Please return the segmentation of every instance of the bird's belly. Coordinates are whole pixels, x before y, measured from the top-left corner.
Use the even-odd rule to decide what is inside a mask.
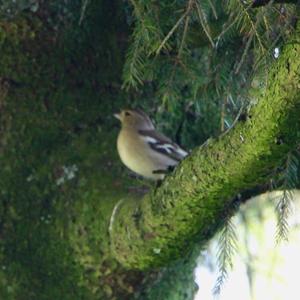
[[[164,175],[162,174],[156,174],[152,171],[167,170],[169,166],[173,166],[177,164],[177,162],[170,158],[157,152],[154,152],[147,143],[141,142],[137,144],[139,141],[135,140],[133,141],[129,139],[124,137],[124,139],[121,133],[118,138],[118,144],[117,142],[118,150],[119,154],[122,161],[127,167],[136,173],[144,177],[158,180],[159,179],[163,179]],[[119,146],[122,145],[122,147]]]

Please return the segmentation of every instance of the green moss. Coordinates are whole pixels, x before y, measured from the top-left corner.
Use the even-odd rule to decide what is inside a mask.
[[[0,22],[0,77],[5,79],[10,89],[0,103],[5,103],[2,115],[10,121],[10,126],[6,128],[6,144],[0,156],[1,166],[0,175],[1,203],[0,207],[1,221],[1,255],[0,296],[5,299],[126,299],[132,296],[135,289],[134,284],[138,284],[145,276],[138,272],[127,272],[111,257],[108,234],[108,225],[113,207],[120,198],[128,196],[128,186],[133,184],[122,172],[116,151],[115,142],[118,126],[112,115],[124,100],[119,88],[125,43],[118,39],[118,35],[126,35],[127,26],[114,26],[121,23],[122,13],[114,4],[106,1],[93,1],[87,10],[88,17],[79,28],[77,18],[73,24],[68,24],[56,31],[44,20],[31,15],[19,15],[16,19]],[[68,172],[74,172],[74,178],[68,177]],[[109,54],[115,59],[106,59]]]
[[[300,63],[299,55],[300,51],[299,42],[300,32],[298,27],[298,31],[287,45],[270,72],[268,85],[258,104],[253,109],[248,120],[244,123],[240,123],[228,133],[220,138],[210,141],[204,146],[195,149],[191,155],[185,159],[170,177],[165,180],[160,188],[153,191],[138,203],[127,202],[122,205],[115,220],[112,234],[113,248],[116,258],[125,266],[142,270],[168,264],[172,260],[181,256],[196,243],[202,243],[208,240],[218,229],[223,223],[227,216],[233,213],[236,205],[233,200],[236,194],[246,189],[252,188],[259,184],[263,184],[270,178],[272,171],[285,157],[288,152],[294,149],[298,145],[300,138],[300,123],[299,114],[300,110],[299,85]],[[138,221],[131,216],[135,210],[139,211]]]

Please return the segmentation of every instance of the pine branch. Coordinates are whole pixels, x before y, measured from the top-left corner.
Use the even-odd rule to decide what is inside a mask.
[[[254,0],[252,4],[252,8],[255,8],[267,5],[268,4],[272,1],[273,2],[276,4],[286,4],[290,3],[292,4],[296,4],[300,1],[294,0],[272,0],[274,1],[270,0]]]
[[[217,14],[216,9],[211,0],[208,0],[209,4],[211,8],[215,19],[217,20],[218,18]]]
[[[256,16],[256,19],[255,24],[247,8],[244,7],[244,5],[240,4],[241,10],[249,23],[251,27],[250,31],[248,33],[248,39],[244,50],[240,61],[238,65],[235,70],[235,74],[239,73],[241,67],[244,62],[246,57],[248,53],[254,37],[258,40],[259,45],[262,52],[265,52],[265,48],[262,43],[260,35],[257,29],[263,19],[263,12],[259,12]],[[245,26],[246,28],[249,26]]]
[[[223,29],[221,32],[218,36],[218,40],[219,40],[230,30],[236,25],[240,22],[244,14],[249,12],[248,11],[251,9],[251,5],[249,5],[245,7],[243,5],[241,8],[241,3],[238,2],[239,9],[238,9],[235,7],[233,7],[231,2],[230,1],[227,5],[228,15],[229,13],[231,17],[229,17],[228,22],[229,24],[227,25],[226,23],[223,27]],[[234,18],[232,21],[232,17],[234,16]]]
[[[123,73],[123,87],[127,89],[131,86],[136,88],[139,84],[143,84],[143,80],[145,61],[145,52],[142,45],[142,34],[144,33],[139,32],[137,26],[133,35],[133,40],[131,45],[127,53]]]
[[[156,51],[156,55],[158,55],[167,42],[173,34],[184,19],[186,18],[187,14],[188,13],[184,13],[178,20],[169,32],[165,37],[161,44],[159,46],[157,50]]]
[[[293,197],[293,192],[285,190],[284,189],[283,194],[280,198],[279,202],[278,202],[276,207],[277,219],[276,244],[280,243],[282,241],[288,241],[289,227],[288,219],[291,213],[291,205]]]
[[[185,20],[184,29],[182,36],[182,38],[178,52],[178,53],[177,57],[180,58],[182,52],[185,44],[186,38],[187,33],[189,24],[190,18],[188,15]]]
[[[209,27],[206,20],[205,19],[204,15],[200,6],[197,1],[195,3],[197,10],[198,15],[200,23],[205,33],[213,48],[215,48],[215,45],[211,36]]]
[[[245,60],[246,56],[247,55],[251,44],[254,36],[252,32],[248,38],[246,45],[241,58],[240,61],[237,66],[235,70],[235,74],[238,74]]]
[[[81,25],[85,16],[86,11],[89,1],[90,0],[82,0],[81,12],[80,14],[79,25]]]
[[[195,0],[189,0],[187,6],[186,10],[185,11],[178,20],[165,37],[159,46],[156,51],[156,55],[158,55],[167,42],[174,33],[184,19],[187,18],[193,6]]]
[[[160,42],[161,38],[161,34],[160,29],[155,23],[154,17],[151,12],[151,8],[147,7],[139,6],[138,2],[134,0],[130,0],[134,8],[135,25],[130,44],[129,48],[127,52],[126,59],[123,70],[123,88],[127,89],[131,87],[137,88],[137,86],[142,85],[145,79],[148,69],[149,64],[147,64],[149,60],[149,56],[155,52],[157,46]]]
[[[216,281],[215,285],[213,289],[213,294],[216,295],[220,294],[221,289],[223,285],[227,279],[229,270],[232,269],[234,253],[235,255],[237,248],[237,240],[236,231],[233,223],[231,219],[227,219],[226,223],[221,231],[218,243],[217,262],[219,271],[219,275]]]
[[[288,154],[286,162],[285,169],[282,174],[283,184],[282,183],[283,194],[280,198],[276,206],[277,220],[277,227],[276,238],[277,244],[284,240],[286,241],[288,240],[289,226],[288,219],[292,212],[293,194],[293,190],[297,187],[298,181],[298,172],[299,162],[297,158],[292,152]]]

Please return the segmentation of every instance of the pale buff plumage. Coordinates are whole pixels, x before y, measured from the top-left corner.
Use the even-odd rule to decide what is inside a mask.
[[[119,155],[123,163],[130,169],[136,173],[146,178],[157,180],[163,179],[168,169],[177,165],[188,153],[168,138],[156,131],[152,122],[146,114],[140,110],[132,110],[126,109],[115,115],[121,122],[121,129],[117,141],[117,147]]]

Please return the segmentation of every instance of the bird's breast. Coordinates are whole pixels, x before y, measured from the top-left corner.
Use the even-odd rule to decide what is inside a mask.
[[[162,179],[164,175],[152,173],[153,171],[162,170],[166,170],[170,166],[177,164],[175,161],[165,156],[160,153],[153,151],[147,142],[137,133],[128,132],[124,129],[122,129],[119,134],[117,142],[117,147],[119,155],[123,163],[130,169],[136,173],[143,176],[143,177],[155,179]]]

